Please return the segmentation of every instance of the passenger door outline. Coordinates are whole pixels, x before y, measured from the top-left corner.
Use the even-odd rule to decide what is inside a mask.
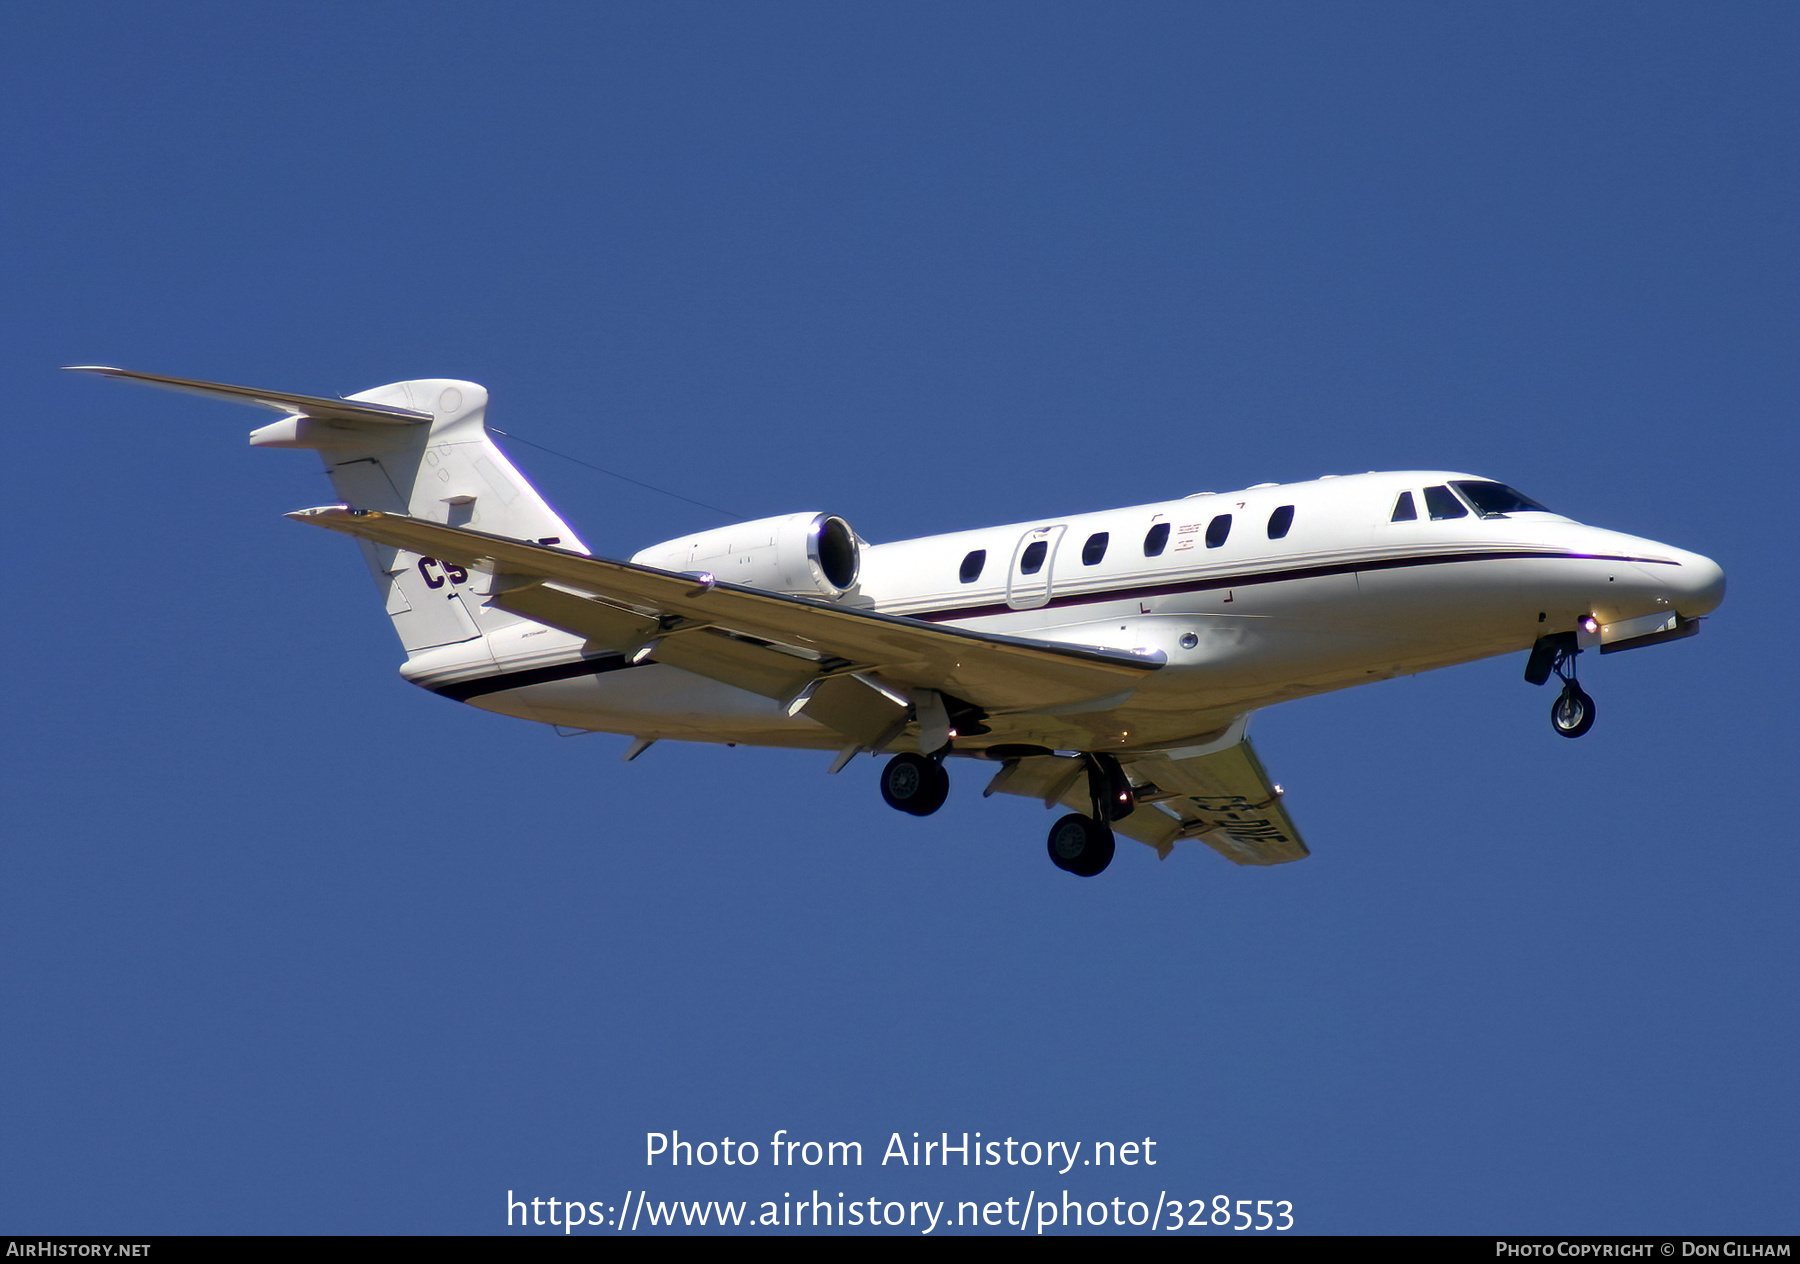
[[[1021,537],[1014,550],[1009,564],[1007,594],[1007,603],[1013,610],[1039,609],[1050,601],[1053,589],[1053,574],[1060,542],[1066,530],[1066,523],[1030,530]],[[1042,565],[1034,574],[1026,575],[1021,573],[1022,560],[1027,549],[1041,540],[1047,547]]]

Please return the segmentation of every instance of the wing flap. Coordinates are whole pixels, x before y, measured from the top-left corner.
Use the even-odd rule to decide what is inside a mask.
[[[1238,865],[1272,865],[1301,859],[1310,854],[1290,816],[1280,802],[1282,791],[1272,784],[1247,737],[1222,749],[1180,759],[1160,752],[1132,763],[1131,771],[1172,796],[1159,802],[1158,809],[1174,814],[1177,823],[1173,838],[1196,838]]]
[[[654,660],[793,706],[797,712],[868,747],[873,747],[895,722],[904,718],[908,709],[849,675],[820,675],[820,663],[713,629],[671,635],[656,643]]]
[[[1132,814],[1112,824],[1115,831],[1153,847],[1165,858],[1178,840],[1197,839],[1238,865],[1272,865],[1301,859],[1310,854],[1246,737],[1240,719],[1215,747],[1200,748],[1202,753],[1174,758],[1163,752],[1118,755],[1141,799]],[[1043,755],[1008,761],[986,790],[1037,798],[1084,813],[1091,811],[1084,761],[1078,757]]]
[[[726,683],[781,702],[793,698],[817,673],[817,664],[765,646],[711,630],[703,630],[669,637],[659,642],[654,651],[655,661]]]
[[[1042,755],[1009,760],[985,790],[985,794],[1008,793],[1043,800],[1047,807],[1058,804],[1085,814],[1091,812],[1085,761],[1077,756]],[[1112,823],[1114,831],[1147,844],[1166,857],[1181,829],[1180,822],[1154,805],[1144,803],[1127,816]]]
[[[655,661],[785,703],[795,699],[819,674],[821,663],[710,628],[695,629],[664,635],[658,619],[539,583],[532,583],[505,591],[491,601],[499,607],[585,638],[589,649],[606,649],[629,653],[652,644]],[[803,712],[809,717],[866,745],[872,745],[906,709],[853,679],[831,677],[818,686],[804,702]]]
[[[806,716],[850,737],[861,746],[878,752],[885,741],[896,735],[908,716],[908,709],[853,676],[841,675],[825,680],[806,703],[803,712]]]
[[[332,506],[287,515],[296,520],[496,574],[496,588],[540,579],[617,604],[657,612],[662,626],[675,628],[663,645],[673,647],[695,629],[714,629],[786,647],[822,660],[835,658],[897,686],[940,690],[984,708],[1013,710],[1063,705],[1121,693],[1163,665],[1161,657],[984,634],[677,574],[635,564],[592,557],[394,514]],[[659,646],[658,661],[670,661]]]
[[[657,632],[659,625],[655,618],[542,584],[533,583],[489,597],[489,604],[584,638],[591,648],[625,652],[644,644]]]

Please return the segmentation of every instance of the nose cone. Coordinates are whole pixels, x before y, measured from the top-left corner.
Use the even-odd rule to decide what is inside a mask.
[[[1711,559],[1701,555],[1683,552],[1677,556],[1681,566],[1667,579],[1673,592],[1673,601],[1678,612],[1687,617],[1696,617],[1710,613],[1721,604],[1727,583],[1722,568]]]

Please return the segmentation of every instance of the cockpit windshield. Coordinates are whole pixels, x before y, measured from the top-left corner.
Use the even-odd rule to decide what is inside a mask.
[[[1452,484],[1473,506],[1482,518],[1502,517],[1515,512],[1550,512],[1547,508],[1498,481],[1457,481]]]

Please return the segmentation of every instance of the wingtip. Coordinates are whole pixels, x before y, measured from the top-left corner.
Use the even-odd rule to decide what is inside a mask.
[[[335,518],[356,515],[356,511],[347,504],[340,503],[297,510],[286,513],[283,517],[300,522],[314,522],[323,518]]]

